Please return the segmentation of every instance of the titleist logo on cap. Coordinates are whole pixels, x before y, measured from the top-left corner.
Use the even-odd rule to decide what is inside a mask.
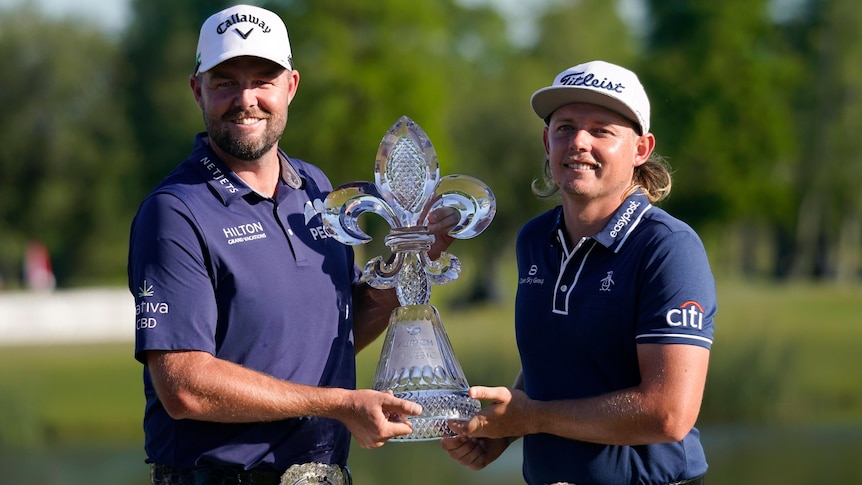
[[[604,77],[600,82],[595,75],[591,73],[584,75],[586,71],[582,71],[569,74],[562,77],[559,82],[559,85],[572,86],[582,86],[599,88],[618,93],[622,93],[626,87],[621,83],[615,83]]]
[[[650,103],[647,96],[635,73],[625,68],[604,61],[596,60],[571,67],[557,74],[551,86],[544,87],[534,92],[531,98],[531,105],[538,116],[547,122],[547,118],[556,110],[562,106],[574,103],[585,103],[597,105],[616,112],[637,123],[640,135],[649,132]]]
[[[251,23],[261,28],[264,33],[269,33],[272,29],[261,19],[253,15],[241,14],[237,13],[231,15],[228,19],[218,24],[216,29],[218,34],[224,34],[232,25],[243,23]],[[242,37],[247,37],[248,33],[247,33]]]

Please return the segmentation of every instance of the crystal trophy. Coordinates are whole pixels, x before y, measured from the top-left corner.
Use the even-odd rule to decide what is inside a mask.
[[[469,386],[443,326],[438,310],[429,303],[432,284],[446,284],[457,278],[461,270],[460,259],[444,251],[435,261],[427,255],[435,236],[427,231],[427,216],[438,207],[450,207],[457,210],[461,220],[448,232],[455,239],[468,239],[480,234],[492,221],[496,208],[494,195],[484,182],[462,174],[440,177],[437,157],[432,144],[420,126],[407,117],[401,117],[387,132],[380,144],[375,165],[375,182],[353,182],[334,189],[324,201],[323,222],[328,233],[342,243],[352,245],[364,244],[372,240],[358,225],[358,217],[365,212],[375,213],[386,221],[391,229],[384,241],[392,253],[386,262],[380,255],[368,262],[363,271],[362,280],[377,289],[395,289],[400,304],[391,314],[372,388],[393,392],[395,396],[421,404],[423,411],[420,416],[410,417],[413,433],[392,439],[399,441],[426,441],[454,435],[446,423],[451,419],[468,419],[480,410],[480,401],[468,397]]]

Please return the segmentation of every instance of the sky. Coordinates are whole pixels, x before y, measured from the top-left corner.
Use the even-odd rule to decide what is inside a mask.
[[[118,32],[124,28],[129,19],[129,0],[0,0],[0,9],[30,3],[49,15],[57,17],[71,16],[85,18],[111,31]],[[460,0],[464,5],[495,4],[508,21],[511,38],[519,43],[528,43],[535,38],[534,21],[544,6],[556,0]],[[637,18],[642,12],[642,0],[621,0],[620,11],[628,21],[637,23]],[[255,0],[246,0],[249,4],[254,4]]]
[[[92,18],[101,25],[112,26],[124,26],[128,19],[128,0],[0,0],[0,8],[19,5],[30,2],[48,14],[56,16],[72,15],[76,16],[85,15]],[[505,12],[513,17],[523,17],[531,12],[537,4],[547,3],[547,0],[463,0],[465,4],[498,3]],[[247,3],[256,3],[252,0]]]
[[[85,18],[110,31],[119,32],[125,27],[129,19],[129,0],[0,0],[0,10],[10,7],[30,3],[46,14],[59,18],[68,16]],[[465,5],[488,4],[497,4],[503,14],[509,21],[512,37],[520,38],[525,41],[529,41],[533,34],[529,20],[540,10],[540,6],[549,2],[549,0],[461,0]],[[255,4],[255,0],[243,0],[247,3]]]
[[[129,16],[129,0],[0,0],[0,9],[27,3],[31,3],[47,14],[58,17],[69,16],[86,18],[110,31],[119,32],[125,27]],[[542,9],[541,7],[558,0],[460,0],[464,5],[495,4],[508,21],[511,38],[517,43],[528,43],[535,38],[535,17]],[[639,26],[643,26],[645,15],[643,0],[618,0],[619,11],[624,20],[637,30]],[[773,16],[777,19],[795,14],[807,0],[771,0]],[[253,5],[255,0],[245,0]]]

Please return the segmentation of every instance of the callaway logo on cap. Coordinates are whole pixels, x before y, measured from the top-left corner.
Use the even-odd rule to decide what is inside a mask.
[[[573,103],[580,102],[598,105],[619,113],[636,124],[643,135],[649,131],[650,123],[650,104],[643,87],[634,73],[622,67],[603,61],[591,61],[565,70],[557,75],[552,85],[538,90],[531,97],[532,108],[540,118],[545,119],[562,106]]]
[[[292,58],[287,29],[279,16],[272,12],[258,7],[246,5],[237,5],[218,12],[207,19],[201,29],[197,50],[195,74],[202,73],[231,58],[242,56],[253,56],[267,59],[280,65],[287,69],[292,69]]]

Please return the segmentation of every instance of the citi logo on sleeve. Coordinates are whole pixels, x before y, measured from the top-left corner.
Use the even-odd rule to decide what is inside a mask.
[[[698,302],[691,300],[684,303],[678,308],[673,308],[666,313],[666,323],[672,327],[687,327],[702,330],[703,326],[704,309]]]

